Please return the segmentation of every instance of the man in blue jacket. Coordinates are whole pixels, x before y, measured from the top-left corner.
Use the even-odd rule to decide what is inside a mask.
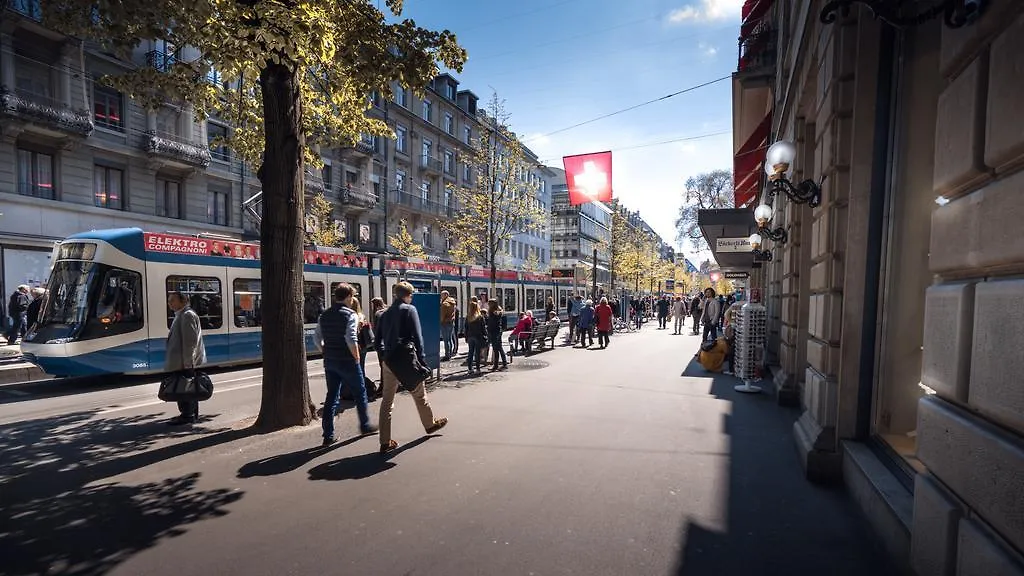
[[[358,315],[351,309],[354,290],[350,284],[342,283],[336,287],[334,295],[334,304],[320,315],[317,325],[316,341],[320,344],[323,355],[323,362],[327,384],[327,392],[322,414],[323,436],[323,446],[329,446],[337,441],[334,435],[334,420],[340,400],[341,385],[348,386],[355,401],[362,435],[370,434],[377,431],[377,427],[371,424],[368,412],[368,400],[362,371],[359,360],[360,356],[358,341]]]

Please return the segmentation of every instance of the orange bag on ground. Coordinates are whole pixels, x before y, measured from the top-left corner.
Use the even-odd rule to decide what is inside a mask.
[[[729,350],[729,348],[725,338],[718,338],[710,349],[705,349],[706,345],[702,345],[702,348],[699,354],[698,360],[704,369],[711,372],[721,372],[724,363]]]

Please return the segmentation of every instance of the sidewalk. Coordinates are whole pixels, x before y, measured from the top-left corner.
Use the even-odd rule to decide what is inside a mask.
[[[690,361],[698,339],[645,327],[641,333],[613,338],[608,351],[560,347],[514,361],[512,370],[468,379],[458,357],[445,370],[452,377],[431,391],[431,403],[452,422],[440,434],[424,436],[409,397],[402,394],[395,411],[395,435],[403,448],[386,458],[376,453],[377,437],[357,438],[354,410],[346,410],[337,422],[341,443],[321,449],[319,424],[257,436],[237,414],[255,411],[259,391],[228,411],[229,397],[210,407],[202,425],[191,431],[165,427],[154,407],[116,412],[85,411],[0,425],[0,548],[6,574],[174,574],[268,575],[328,573],[349,574],[575,574],[619,576],[626,574],[777,574],[882,575],[892,573],[842,491],[819,488],[803,479],[789,433],[795,412],[778,408],[768,395],[744,396],[733,391],[734,378],[707,374]]]

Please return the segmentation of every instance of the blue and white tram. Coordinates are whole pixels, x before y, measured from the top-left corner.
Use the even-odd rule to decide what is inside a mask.
[[[166,305],[168,292],[178,291],[188,297],[192,308],[200,316],[209,365],[224,366],[257,362],[262,358],[261,328],[264,311],[261,306],[260,245],[212,238],[144,232],[137,228],[94,231],[70,236],[55,249],[47,299],[38,321],[22,341],[24,357],[52,376],[86,376],[108,374],[149,374],[163,371],[166,337],[174,314]],[[347,254],[337,251],[305,251],[303,312],[308,350],[313,350],[313,332],[319,313],[329,303],[335,287],[343,281],[355,286],[365,311],[375,295],[389,301],[392,288],[399,279],[411,282],[419,291],[436,293],[447,289],[457,300],[464,319],[472,295],[484,302],[492,296],[500,302],[513,326],[518,312],[530,309],[540,319],[548,297],[553,297],[562,314],[569,286],[546,275],[499,270],[492,288],[489,269],[420,261],[394,256]]]
[[[60,244],[48,284],[49,293],[39,320],[21,344],[25,358],[53,376],[83,376],[105,374],[145,374],[163,371],[165,341],[173,315],[166,303],[168,292],[179,291],[186,296],[201,319],[208,360],[211,365],[243,364],[259,361],[262,355],[260,334],[262,321],[259,245],[197,237],[147,233],[139,229],[114,229],[73,235]],[[308,349],[312,349],[312,332],[319,312],[329,301],[329,290],[342,281],[356,285],[365,304],[369,304],[371,279],[367,257],[306,251],[303,307]]]

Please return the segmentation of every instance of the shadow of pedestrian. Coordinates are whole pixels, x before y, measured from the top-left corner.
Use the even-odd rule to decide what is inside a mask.
[[[423,436],[406,444],[400,446],[396,449],[386,454],[381,454],[377,452],[348,457],[318,465],[308,471],[309,480],[325,480],[332,481],[364,479],[388,470],[397,466],[391,460],[400,453],[420,445],[432,438],[442,436],[439,434],[432,434]]]
[[[240,468],[237,474],[237,478],[264,477],[278,475],[294,471],[315,459],[339,448],[353,444],[367,436],[359,435],[328,446],[315,446],[306,448],[289,453],[264,458],[247,463]]]
[[[12,576],[36,574],[59,575],[80,575],[103,574],[140,551],[153,547],[162,539],[182,535],[185,525],[227,515],[227,506],[241,499],[243,492],[224,489],[195,491],[199,473],[139,485],[104,484],[79,488],[62,493],[59,498],[36,499],[5,504],[0,516],[0,530],[3,534],[0,555],[3,559],[3,572]]]

